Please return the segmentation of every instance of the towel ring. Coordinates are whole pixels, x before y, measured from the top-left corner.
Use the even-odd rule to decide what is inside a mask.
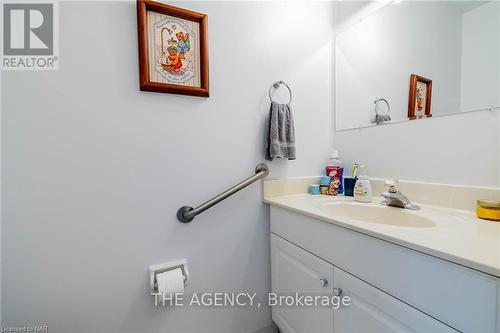
[[[281,84],[285,85],[289,92],[289,99],[288,104],[290,104],[292,100],[292,93],[291,89],[284,81],[280,80],[273,83],[269,89],[269,97],[272,103],[273,102],[274,102],[272,98],[272,88],[277,89],[279,88]]]
[[[378,125],[383,122],[386,121],[390,121],[390,105],[388,101],[384,98],[377,98],[374,100],[375,108],[375,115],[376,113],[375,120],[376,124]],[[380,119],[383,115],[379,113],[378,109],[380,101],[386,104],[387,106],[387,112],[385,115],[389,119],[385,120],[387,119],[382,120]]]

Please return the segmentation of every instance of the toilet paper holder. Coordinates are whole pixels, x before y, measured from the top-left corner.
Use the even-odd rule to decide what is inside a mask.
[[[187,259],[178,259],[180,260],[171,261],[163,264],[153,265],[149,267],[150,281],[151,292],[158,292],[156,275],[173,269],[180,268],[182,272],[184,280],[184,286],[186,285],[189,279],[189,273],[187,265]]]

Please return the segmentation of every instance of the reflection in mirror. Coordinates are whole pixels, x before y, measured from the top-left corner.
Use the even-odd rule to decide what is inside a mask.
[[[446,115],[455,113],[495,109],[500,107],[500,1],[401,1],[388,4],[337,34],[335,44],[335,121],[337,130]]]

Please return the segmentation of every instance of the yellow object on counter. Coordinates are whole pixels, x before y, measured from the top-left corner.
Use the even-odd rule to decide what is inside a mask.
[[[496,221],[500,221],[500,201],[486,200],[479,200],[478,199],[477,204],[476,214],[478,218]]]

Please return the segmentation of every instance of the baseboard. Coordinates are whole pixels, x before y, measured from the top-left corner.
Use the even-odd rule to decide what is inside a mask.
[[[278,331],[278,330],[277,326],[273,323],[270,325],[255,331],[251,332],[252,333],[277,333]]]

